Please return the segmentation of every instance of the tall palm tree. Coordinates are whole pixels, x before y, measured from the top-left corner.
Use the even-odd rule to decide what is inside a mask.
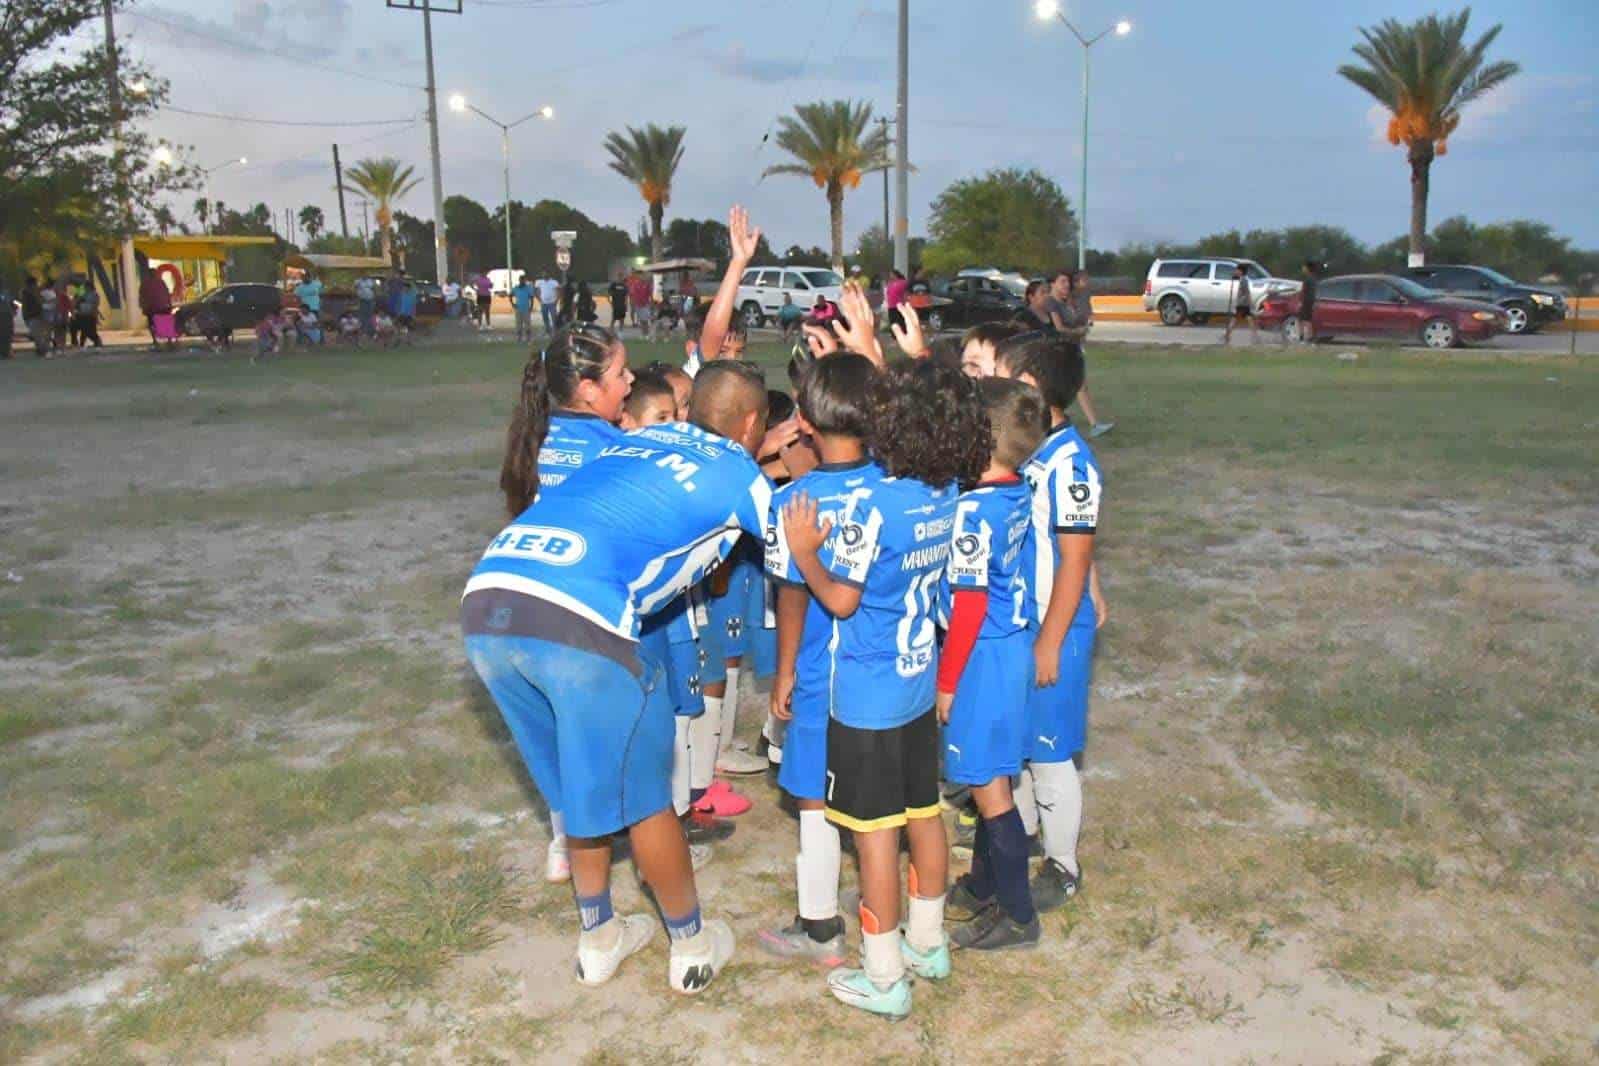
[[[202,233],[207,232],[208,221],[212,212],[212,203],[207,199],[203,197],[195,199],[194,210],[199,220]]]
[[[659,262],[663,253],[662,224],[676,170],[684,154],[683,139],[686,129],[680,125],[663,128],[648,123],[642,130],[628,127],[626,133],[610,132],[603,145],[611,155],[610,168],[637,186],[648,206],[651,225],[651,259]]]
[[[325,217],[321,207],[314,205],[308,205],[301,208],[297,217],[301,227],[305,232],[309,240],[315,240],[325,227]]]
[[[844,252],[843,227],[843,199],[845,190],[858,187],[865,173],[883,170],[889,166],[887,132],[882,126],[872,128],[872,108],[869,103],[840,100],[797,105],[795,115],[780,118],[776,142],[798,162],[769,166],[762,175],[789,174],[808,177],[825,192],[830,211],[832,259],[835,269],[843,270]]]
[[[346,180],[375,204],[375,215],[379,228],[382,258],[393,263],[393,204],[418,185],[421,179],[414,176],[414,168],[393,157],[361,160],[346,171]]]
[[[177,224],[177,220],[168,205],[162,204],[155,207],[152,212],[152,220],[161,236],[166,237]]]
[[[1365,40],[1351,49],[1366,65],[1341,65],[1337,73],[1366,91],[1392,113],[1386,134],[1391,144],[1406,146],[1411,173],[1411,212],[1409,248],[1411,256],[1423,256],[1430,167],[1436,156],[1446,154],[1448,138],[1459,125],[1461,108],[1500,85],[1520,71],[1518,63],[1503,61],[1485,64],[1486,51],[1503,28],[1497,23],[1470,46],[1464,41],[1470,14],[1469,6],[1453,16],[1429,15],[1407,25],[1391,18],[1360,31]]]

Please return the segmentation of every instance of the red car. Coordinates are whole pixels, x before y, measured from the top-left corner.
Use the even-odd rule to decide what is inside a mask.
[[[1386,275],[1352,275],[1325,279],[1318,284],[1312,322],[1314,337],[1384,335],[1417,340],[1432,349],[1448,349],[1470,341],[1486,341],[1507,328],[1505,313],[1491,303],[1446,296],[1401,277]],[[1257,315],[1263,328],[1282,328],[1290,333],[1298,329],[1301,296],[1298,292],[1268,294]]]

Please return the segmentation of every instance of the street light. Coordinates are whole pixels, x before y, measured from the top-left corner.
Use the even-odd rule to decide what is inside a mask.
[[[512,239],[510,205],[511,201],[510,182],[510,131],[520,125],[533,119],[551,120],[554,116],[554,108],[547,105],[510,123],[503,123],[469,102],[463,94],[452,94],[448,101],[451,110],[460,113],[471,111],[501,129],[504,172],[504,219],[506,254],[506,290],[513,288]]]
[[[170,167],[174,160],[174,155],[170,147],[164,144],[160,144],[153,151],[151,157],[152,161],[158,166],[163,167]]]
[[[1089,101],[1090,95],[1090,48],[1108,35],[1125,36],[1133,30],[1130,20],[1123,19],[1092,37],[1085,37],[1063,14],[1058,0],[1036,0],[1033,11],[1040,20],[1055,18],[1067,27],[1083,48],[1083,78],[1082,85],[1083,109],[1079,206],[1080,214],[1078,241],[1078,269],[1084,269],[1086,265],[1087,224],[1088,148]]]
[[[229,159],[210,168],[202,168],[205,198],[207,206],[207,228],[209,228],[209,222],[214,216],[214,201],[212,200],[210,178],[213,173],[232,165],[247,165],[247,157],[241,156],[236,158]]]

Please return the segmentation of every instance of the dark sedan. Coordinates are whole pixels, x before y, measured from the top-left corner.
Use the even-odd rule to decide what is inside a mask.
[[[933,285],[931,306],[921,314],[928,329],[934,333],[947,328],[960,328],[984,322],[1009,320],[1025,308],[1024,293],[998,279],[976,276],[963,276]]]
[[[282,293],[276,286],[268,284],[241,283],[221,286],[198,300],[185,303],[175,311],[175,325],[186,336],[209,336],[230,335],[234,330],[252,330],[265,315],[278,313],[282,306]]]
[[[1469,341],[1486,341],[1505,329],[1505,314],[1491,303],[1447,297],[1401,277],[1386,275],[1356,275],[1331,278],[1320,282],[1312,314],[1314,337],[1383,335],[1418,340],[1429,348],[1448,349]],[[1257,315],[1263,328],[1281,328],[1291,335],[1298,330],[1301,294],[1297,292],[1268,294]]]
[[[1550,290],[1524,285],[1486,267],[1459,265],[1430,265],[1406,269],[1402,275],[1425,287],[1450,296],[1492,303],[1505,312],[1507,333],[1534,333],[1543,326],[1564,320],[1567,310],[1565,299],[1561,294]]]

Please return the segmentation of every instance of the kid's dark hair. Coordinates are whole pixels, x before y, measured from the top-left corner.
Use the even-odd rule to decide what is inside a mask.
[[[1049,416],[1042,394],[1036,389],[1023,382],[1012,379],[991,377],[980,380],[979,387],[994,441],[991,461],[1011,470],[1018,470],[1037,449],[1046,433]]]
[[[864,356],[853,353],[840,352],[812,362],[805,368],[797,385],[795,397],[799,411],[819,434],[848,436],[866,440],[872,435],[875,397],[874,392],[879,376],[876,366]]]
[[[793,398],[787,393],[774,389],[768,389],[768,423],[774,425],[787,420],[792,417],[796,410],[796,404]]]
[[[1009,321],[995,321],[981,323],[970,328],[964,333],[961,339],[962,348],[973,342],[985,343],[997,347],[1005,341],[1027,331],[1028,327]]]
[[[687,336],[697,341],[703,333],[709,311],[710,305],[702,302],[698,302],[684,314],[683,319]],[[741,313],[734,313],[728,325],[724,340],[736,338],[739,342],[748,343],[748,326]],[[701,353],[705,359],[716,359],[720,353]]]
[[[1047,289],[1048,283],[1042,280],[1035,279],[1028,282],[1024,295],[1024,300],[1030,304],[1036,292]]]
[[[636,417],[641,413],[647,403],[653,399],[663,397],[671,404],[675,405],[675,395],[669,379],[664,372],[647,368],[635,373],[633,382],[625,403],[625,410]]]
[[[1059,334],[1039,331],[1018,336],[999,346],[996,352],[996,366],[1004,368],[1008,377],[1017,378],[1026,375],[1032,378],[1050,408],[1064,411],[1073,402],[1085,379],[1085,367],[1080,344]]]
[[[877,379],[875,420],[868,447],[891,476],[913,478],[935,488],[955,483],[968,487],[980,479],[993,448],[993,438],[976,381],[957,370],[922,360],[894,364]]]
[[[589,324],[567,327],[557,332],[542,350],[534,349],[523,371],[519,395],[507,433],[507,444],[499,482],[510,514],[514,518],[532,504],[538,492],[538,455],[548,431],[551,412],[571,403],[581,380],[598,380],[621,342],[606,328]]]
[[[929,346],[928,360],[934,364],[956,370],[960,370],[963,358],[964,338],[952,335],[943,335],[934,339]]]

